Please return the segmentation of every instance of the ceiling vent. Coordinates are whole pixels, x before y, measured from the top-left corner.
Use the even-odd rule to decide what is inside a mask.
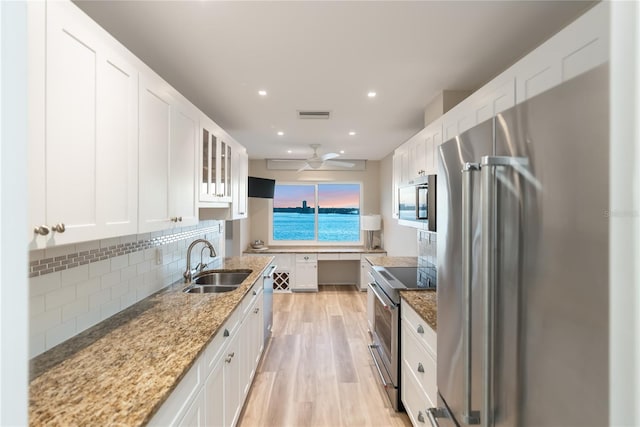
[[[325,120],[330,118],[330,111],[298,111],[298,118],[301,119],[325,119]]]

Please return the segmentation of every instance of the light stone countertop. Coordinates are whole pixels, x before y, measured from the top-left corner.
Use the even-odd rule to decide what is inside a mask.
[[[365,253],[383,254],[387,252],[383,249],[368,249],[363,246],[343,246],[339,247],[335,246],[272,246],[265,250],[256,250],[250,247],[243,252],[247,254],[284,253]]]
[[[435,332],[437,329],[437,293],[433,290],[401,290],[400,295],[423,319]],[[372,266],[391,267],[417,267],[418,262],[417,257],[403,257],[381,256],[367,256],[366,259]]]
[[[418,263],[417,257],[403,257],[381,256],[367,256],[366,259],[372,266],[389,267],[417,267]]]
[[[400,295],[423,319],[436,333],[437,331],[437,292],[433,290],[400,290]]]
[[[35,358],[31,361],[29,393],[29,422],[31,426],[54,425],[116,425],[137,426],[147,423],[203,351],[214,336],[272,260],[273,256],[224,258],[221,269],[249,269],[254,270],[236,291],[218,294],[188,294],[181,291],[187,284],[174,284],[154,294],[84,332]]]

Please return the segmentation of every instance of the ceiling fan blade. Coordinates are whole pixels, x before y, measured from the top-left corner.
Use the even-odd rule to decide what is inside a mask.
[[[332,159],[340,156],[336,153],[327,153],[323,155],[322,154],[321,158],[323,161]]]
[[[330,165],[344,167],[354,167],[355,164],[353,163],[348,162],[344,161],[328,160],[325,163],[325,164]]]
[[[312,169],[308,163],[305,163],[305,165],[296,171],[299,172]]]

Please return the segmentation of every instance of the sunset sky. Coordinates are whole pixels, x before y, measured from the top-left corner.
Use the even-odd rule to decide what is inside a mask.
[[[359,184],[318,184],[319,203],[320,207],[355,208],[359,207]],[[306,200],[309,207],[314,207],[315,190],[313,185],[276,185],[274,197],[274,207],[300,207],[302,204],[302,200]]]

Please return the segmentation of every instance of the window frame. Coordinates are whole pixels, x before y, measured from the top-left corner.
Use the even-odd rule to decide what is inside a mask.
[[[268,246],[338,246],[342,247],[359,246],[364,246],[364,232],[359,230],[359,241],[322,241],[318,240],[318,195],[319,185],[327,184],[338,185],[342,184],[347,185],[359,185],[359,216],[362,217],[364,198],[364,183],[360,181],[288,181],[284,182],[277,182],[276,185],[314,186],[314,224],[315,228],[314,230],[315,240],[274,240],[273,235],[273,217],[274,199],[269,199],[268,226]]]

